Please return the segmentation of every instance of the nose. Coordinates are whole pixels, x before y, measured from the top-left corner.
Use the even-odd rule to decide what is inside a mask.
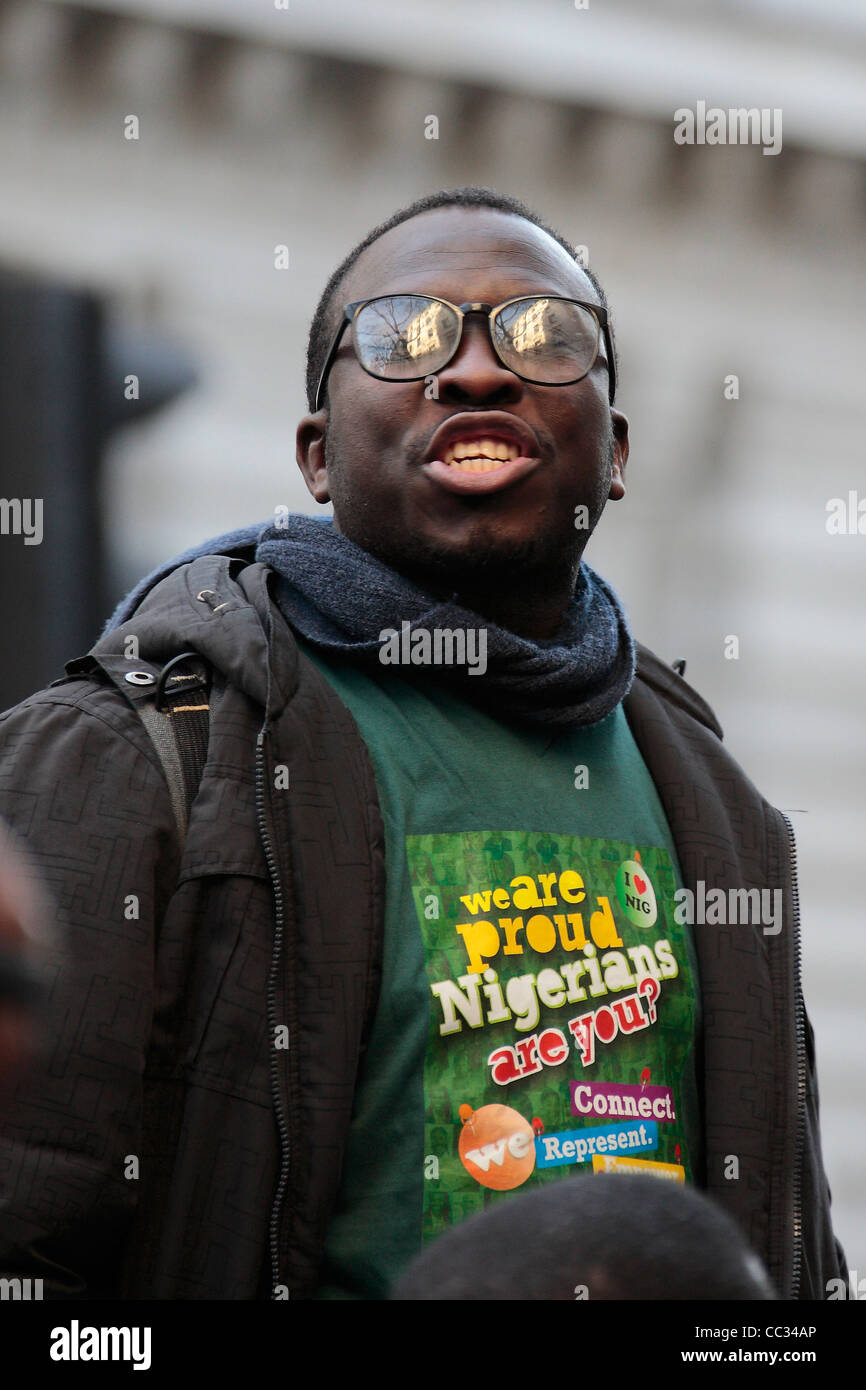
[[[476,402],[504,404],[518,400],[523,393],[524,382],[501,363],[492,347],[487,316],[472,313],[465,316],[461,341],[456,354],[447,365],[437,373],[439,399],[462,404]]]

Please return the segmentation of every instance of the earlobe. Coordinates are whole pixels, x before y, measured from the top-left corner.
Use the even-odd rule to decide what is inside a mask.
[[[327,465],[325,459],[325,441],[328,418],[328,412],[324,408],[314,414],[304,416],[298,424],[296,439],[296,459],[309,491],[317,502],[325,503],[331,500],[328,482]]]
[[[611,416],[613,435],[613,445],[612,476],[611,487],[609,496],[611,500],[621,500],[625,493],[625,470],[629,452],[629,428],[627,418],[618,411],[611,410]]]

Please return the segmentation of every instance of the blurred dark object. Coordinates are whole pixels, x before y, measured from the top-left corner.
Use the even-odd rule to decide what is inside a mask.
[[[522,1301],[699,1300],[769,1300],[777,1298],[764,1267],[728,1214],[697,1189],[655,1176],[601,1173],[565,1179],[497,1204],[436,1239],[409,1267],[390,1296],[396,1300]]]
[[[42,997],[43,983],[40,975],[30,961],[0,941],[0,1007],[7,1002],[24,1006],[38,1002]],[[2,911],[2,898],[0,898],[0,911]]]
[[[3,598],[3,619],[0,628],[0,709],[4,709],[61,675],[65,661],[86,652],[98,635],[111,605],[106,589],[106,568],[100,496],[102,453],[111,430],[158,410],[194,383],[195,372],[189,360],[176,349],[153,338],[120,334],[109,325],[104,304],[95,294],[4,271],[0,275],[0,594]],[[139,378],[136,387],[124,389],[131,374]]]
[[[30,861],[12,846],[5,826],[0,823],[0,1103],[5,1092],[25,1072],[38,1043],[39,1006],[47,995],[48,981],[45,971],[44,957],[49,931],[49,912],[42,891],[36,886]]]

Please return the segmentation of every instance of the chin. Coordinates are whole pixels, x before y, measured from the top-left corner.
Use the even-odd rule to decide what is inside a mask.
[[[384,561],[420,585],[452,591],[470,584],[513,586],[515,581],[556,572],[560,577],[564,569],[577,568],[586,536],[578,538],[572,530],[567,536],[556,538],[549,533],[508,537],[484,535],[456,544],[443,539],[415,536],[408,542],[400,542],[393,534],[387,538],[387,551],[378,552]]]

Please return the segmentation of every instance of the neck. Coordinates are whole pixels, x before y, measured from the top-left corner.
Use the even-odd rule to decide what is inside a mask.
[[[512,633],[529,640],[541,641],[553,638],[559,630],[574,593],[584,546],[576,547],[572,532],[558,548],[546,540],[543,548],[535,541],[504,554],[498,548],[484,552],[477,546],[471,559],[426,548],[416,543],[411,552],[377,536],[373,542],[345,531],[349,538],[442,603],[450,599]],[[334,531],[341,530],[335,516]]]
[[[553,638],[559,630],[573,593],[577,571],[556,585],[548,584],[536,587],[528,584],[519,591],[505,592],[498,588],[467,587],[456,590],[459,604],[480,614],[504,629],[529,640],[541,641]]]
[[[560,628],[574,593],[581,557],[573,554],[551,563],[535,564],[526,556],[505,565],[463,567],[452,565],[401,565],[402,572],[434,597],[444,601],[453,598],[459,605],[487,618],[498,626],[525,639],[540,641],[553,638]]]

